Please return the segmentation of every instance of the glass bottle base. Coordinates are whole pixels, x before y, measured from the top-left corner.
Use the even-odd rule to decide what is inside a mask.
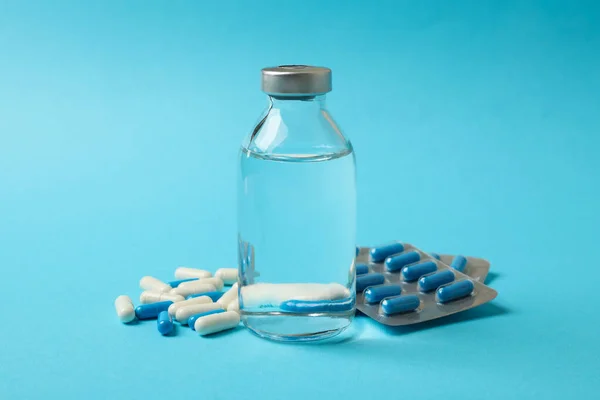
[[[242,312],[241,317],[242,322],[251,332],[260,337],[276,341],[287,342],[304,342],[321,340],[333,337],[341,333],[349,326],[353,319],[354,315],[354,310],[348,313],[332,314],[297,314],[276,312],[254,313]]]

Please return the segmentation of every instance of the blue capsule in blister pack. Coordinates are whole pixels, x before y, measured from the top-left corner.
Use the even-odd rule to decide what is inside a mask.
[[[437,298],[440,303],[445,303],[465,297],[471,295],[474,289],[474,285],[472,281],[468,280],[465,280],[441,287],[437,291]]]
[[[405,296],[398,296],[384,299],[381,303],[381,309],[384,314],[389,315],[411,312],[417,310],[420,304],[420,300],[418,296],[414,295],[407,295]]]
[[[450,266],[451,267],[458,271],[462,272],[464,271],[467,264],[467,260],[464,256],[460,255],[456,255],[458,256],[455,256]]]
[[[454,273],[450,270],[446,270],[433,274],[421,277],[418,282],[420,290],[426,292],[434,290],[445,284],[452,282],[455,278]]]
[[[400,285],[396,284],[390,284],[384,285],[374,286],[367,288],[364,293],[364,297],[366,302],[372,304],[381,302],[384,298],[394,296],[400,295],[402,290]]]
[[[472,308],[490,301],[496,297],[497,292],[483,283],[489,269],[489,263],[484,260],[470,257],[429,254],[407,243],[392,243],[394,244],[371,248],[361,248],[356,259],[356,308],[376,321],[392,326],[413,324],[449,315]],[[324,305],[315,305],[317,311]],[[462,271],[468,271],[470,276],[465,275]],[[298,307],[293,302],[289,307]]]
[[[385,278],[383,274],[377,273],[368,274],[357,276],[356,281],[356,292],[362,292],[366,288],[370,286],[379,285],[383,284],[385,282]]]
[[[421,263],[408,266],[403,268],[401,272],[403,277],[405,281],[410,282],[418,280],[421,276],[437,271],[437,266],[436,262],[432,261],[426,261]]]
[[[448,266],[449,266],[470,277],[472,280],[484,283],[488,274],[490,267],[490,262],[482,258],[472,257],[467,257],[458,255],[436,254],[441,262]],[[433,253],[429,253],[434,259]],[[452,267],[453,262],[456,264]]]
[[[368,265],[366,264],[357,264],[355,268],[356,270],[356,275],[360,275],[367,274],[369,271]]]
[[[388,257],[393,255],[404,251],[404,244],[397,242],[382,246],[374,247],[370,249],[369,253],[371,257],[371,261],[376,263],[384,261]]]
[[[421,259],[421,255],[415,251],[410,251],[404,253],[386,258],[385,261],[386,271],[393,272],[401,270],[404,267],[410,264],[417,262]]]

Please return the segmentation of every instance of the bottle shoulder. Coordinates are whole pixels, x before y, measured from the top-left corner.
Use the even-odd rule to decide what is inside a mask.
[[[294,156],[299,158],[314,159],[331,158],[349,154],[353,152],[352,144],[343,134],[339,126],[328,111],[323,108],[312,114],[301,116],[283,112],[275,108],[269,108],[263,114],[258,122],[242,144],[242,150],[257,157],[273,158]]]

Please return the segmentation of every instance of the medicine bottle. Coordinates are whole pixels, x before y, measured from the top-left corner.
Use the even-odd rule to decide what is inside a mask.
[[[262,117],[243,143],[239,155],[238,186],[238,220],[239,292],[240,312],[243,323],[257,335],[276,340],[306,341],[337,335],[351,323],[355,309],[356,193],[355,157],[351,143],[342,133],[326,107],[325,96],[332,88],[332,74],[329,68],[295,65],[262,69],[262,90],[268,95],[268,106]]]

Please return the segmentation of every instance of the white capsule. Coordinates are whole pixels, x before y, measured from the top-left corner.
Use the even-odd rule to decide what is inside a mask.
[[[171,301],[175,303],[178,302],[186,300],[182,295],[175,295],[167,293],[162,293],[151,291],[143,291],[140,296],[140,302],[143,304],[147,304],[165,301]]]
[[[197,319],[194,325],[196,332],[201,335],[206,335],[234,328],[240,323],[240,316],[238,313],[231,311],[227,311],[222,313],[208,315]]]
[[[165,293],[170,291],[172,289],[171,286],[163,282],[158,279],[151,276],[145,276],[141,278],[139,284],[141,289],[146,290]]]
[[[188,285],[181,284],[178,287],[173,289],[169,292],[170,294],[179,295],[186,297],[193,294],[197,294],[206,292],[215,291],[217,290],[214,284],[209,283],[205,283],[198,281],[194,281],[192,282],[185,282],[190,284]]]
[[[217,301],[223,308],[223,309],[227,310],[229,304],[233,301],[237,299],[238,295],[238,284],[236,281],[230,289],[221,296]]]
[[[215,277],[218,277],[222,279],[226,285],[231,285],[236,282],[237,282],[238,272],[237,268],[220,268],[222,269],[218,269],[215,273]]]
[[[243,301],[244,307],[263,307],[267,305],[277,306],[283,302],[289,300],[304,300],[308,301],[321,300],[332,300],[341,299],[349,297],[350,292],[346,287],[338,283],[324,284],[307,283],[305,284],[287,284],[257,283],[240,288]]]
[[[187,325],[188,320],[191,316],[213,310],[222,309],[221,305],[217,303],[207,303],[201,304],[190,305],[180,308],[176,312],[175,319],[183,325]]]
[[[235,312],[239,314],[239,299],[237,298],[234,300],[228,305],[227,310],[227,311],[231,311]]]
[[[168,312],[171,317],[175,317],[177,310],[183,307],[199,304],[204,304],[213,303],[212,299],[207,296],[201,296],[193,298],[188,300],[177,302],[170,305],[168,309]]]
[[[135,319],[135,312],[133,303],[129,296],[121,295],[116,298],[114,303],[118,318],[119,318],[122,323],[129,323]]]
[[[207,278],[212,276],[211,272],[203,270],[185,267],[178,267],[175,271],[175,277],[179,279],[196,278]]]
[[[218,290],[219,291],[223,289],[224,284],[222,280],[220,278],[216,277],[210,277],[208,278],[199,278],[199,279],[195,281],[185,282],[181,283],[178,287],[179,288],[193,287],[194,285],[203,284],[211,284],[215,286],[216,290]]]

